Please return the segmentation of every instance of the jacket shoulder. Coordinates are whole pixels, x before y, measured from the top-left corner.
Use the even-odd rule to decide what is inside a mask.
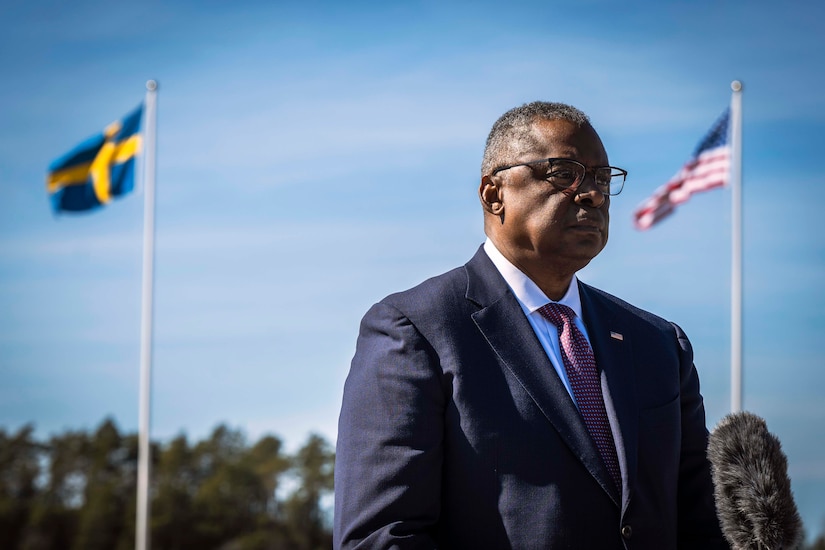
[[[466,268],[462,266],[428,279],[409,289],[391,294],[383,299],[379,303],[395,308],[411,319],[455,309],[461,304],[466,302],[466,295],[468,283],[468,276]]]
[[[631,317],[636,321],[649,326],[652,328],[669,332],[673,332],[673,323],[655,314],[640,308],[624,300],[602,290],[583,283],[579,283],[589,299],[607,306],[618,315],[622,315]]]

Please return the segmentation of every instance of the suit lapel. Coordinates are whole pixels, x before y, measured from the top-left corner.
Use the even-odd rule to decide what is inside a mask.
[[[471,316],[476,325],[504,365],[518,381],[559,434],[562,439],[619,507],[621,498],[605,467],[578,411],[557,374],[513,294],[484,251],[480,249],[471,261],[465,266],[468,274],[468,285],[467,298],[482,307]]]
[[[620,442],[623,449],[626,468],[626,487],[632,488],[636,477],[638,430],[638,413],[637,409],[635,372],[632,361],[632,339],[629,327],[622,324],[618,315],[616,306],[601,296],[599,292],[581,282],[579,286],[585,324],[587,328],[597,365],[606,380],[617,423],[620,427]]]

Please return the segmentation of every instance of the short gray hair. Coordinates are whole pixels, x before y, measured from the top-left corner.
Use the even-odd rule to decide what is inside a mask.
[[[533,144],[532,131],[532,125],[537,119],[550,120],[566,120],[580,127],[591,124],[588,116],[577,108],[564,103],[536,101],[512,109],[503,114],[494,124],[487,138],[481,168],[481,176],[489,174],[496,168],[513,161],[513,156],[519,152],[514,149],[525,147]]]

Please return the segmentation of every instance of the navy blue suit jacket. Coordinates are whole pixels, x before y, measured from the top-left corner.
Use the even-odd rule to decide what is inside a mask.
[[[467,264],[373,305],[362,321],[356,351],[345,386],[339,425],[335,474],[335,548],[415,548],[490,549],[555,548],[614,549],[726,548],[716,516],[706,452],[707,436],[703,403],[689,341],[677,326],[592,287],[580,283],[584,319],[604,385],[610,390],[612,424],[620,426],[618,453],[623,464],[624,496],[614,486],[575,406],[558,377],[512,292],[482,248]]]

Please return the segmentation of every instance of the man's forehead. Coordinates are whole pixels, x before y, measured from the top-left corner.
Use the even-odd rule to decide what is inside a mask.
[[[522,140],[523,153],[553,156],[603,162],[607,162],[607,155],[598,133],[588,124],[581,125],[562,119],[537,119],[531,125],[527,140]]]

